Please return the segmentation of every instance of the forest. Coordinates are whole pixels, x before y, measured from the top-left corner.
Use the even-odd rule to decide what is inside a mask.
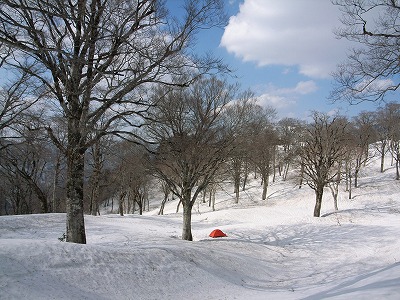
[[[397,102],[383,102],[380,108],[351,117],[311,111],[308,121],[292,118],[278,118],[273,108],[259,106],[255,93],[232,81],[232,71],[225,62],[209,53],[199,53],[195,51],[196,36],[200,31],[224,26],[227,21],[223,0],[184,1],[179,15],[169,11],[163,1],[150,0],[134,1],[30,1],[8,0],[0,3],[0,69],[7,79],[0,81],[0,214],[26,214],[56,212],[66,212],[66,241],[86,244],[84,214],[98,215],[106,202],[118,203],[119,215],[140,213],[149,208],[149,193],[156,188],[165,196],[159,204],[162,215],[165,202],[171,197],[179,198],[183,212],[182,240],[192,240],[191,217],[193,205],[208,194],[210,205],[221,182],[233,182],[236,202],[240,201],[240,193],[245,190],[249,176],[257,176],[263,187],[260,199],[267,199],[269,183],[279,176],[285,179],[289,170],[296,169],[299,188],[306,184],[315,191],[315,207],[312,216],[319,217],[324,189],[328,187],[336,200],[339,182],[345,182],[350,199],[353,186],[357,188],[359,171],[370,159],[369,148],[376,147],[381,156],[383,170],[385,154],[390,153],[399,181],[400,147],[400,108]],[[398,60],[398,6],[396,1],[342,1],[333,1],[343,12],[343,27],[335,34],[365,46],[350,53],[348,62],[338,66],[331,97],[335,101],[384,101],[386,94],[397,90]],[[384,17],[371,21],[366,13],[383,7]]]

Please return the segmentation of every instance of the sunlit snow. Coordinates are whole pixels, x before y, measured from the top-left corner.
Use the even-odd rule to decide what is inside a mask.
[[[158,208],[143,215],[127,215],[121,218],[116,212],[96,217],[86,216],[87,245],[83,245],[61,242],[57,239],[65,232],[65,214],[10,216],[0,216],[0,299],[211,299],[400,299],[400,182],[395,180],[395,169],[388,164],[385,173],[379,173],[379,161],[375,160],[363,169],[359,181],[360,187],[353,190],[353,199],[349,200],[343,188],[339,194],[339,212],[333,212],[333,200],[328,188],[325,192],[321,218],[312,217],[315,198],[312,190],[307,185],[299,189],[293,174],[286,182],[280,179],[270,184],[268,200],[261,201],[261,188],[259,180],[252,179],[249,189],[242,193],[239,204],[235,204],[231,186],[225,185],[218,193],[214,212],[205,204],[199,202],[193,209],[193,242],[181,241],[182,213],[175,213],[177,201],[167,202],[164,216],[157,216]],[[214,239],[207,236],[216,227],[225,232],[229,237]]]

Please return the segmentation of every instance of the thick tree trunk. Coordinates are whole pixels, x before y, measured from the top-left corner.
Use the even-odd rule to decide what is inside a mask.
[[[41,213],[47,213],[49,212],[47,200],[47,197],[42,190],[38,187],[36,183],[35,182],[32,186],[32,187],[40,202],[41,208]]]
[[[268,187],[268,180],[264,179],[263,182],[263,187],[262,196],[262,200],[266,200],[267,193]]]
[[[118,209],[120,216],[124,216],[124,203],[125,197],[127,193],[126,191],[125,191],[121,193],[119,197],[119,207]]]
[[[212,211],[215,211],[215,198],[216,190],[214,186],[212,190],[212,194],[211,203]]]
[[[164,208],[166,203],[168,199],[168,194],[164,194],[164,198],[161,204],[160,209],[158,213],[158,215],[163,215],[164,213]]]
[[[183,206],[183,222],[182,239],[185,240],[192,241],[193,239],[191,229],[191,218],[192,212],[191,214],[192,206],[189,199],[188,203],[184,203]]]
[[[357,168],[356,167],[354,174],[354,187],[357,188],[358,186],[358,175],[360,170]]]
[[[322,202],[323,190],[323,186],[321,187],[317,187],[315,191],[316,197],[316,202],[314,210],[314,217],[320,217],[320,214]]]
[[[61,155],[59,154],[58,153],[55,165],[54,176],[53,180],[52,193],[52,197],[51,201],[52,205],[52,212],[54,213],[58,212],[59,208],[59,202],[57,198],[57,193],[56,195],[58,184],[59,184],[59,180],[61,165]]]
[[[381,148],[381,156],[380,171],[382,174],[384,171],[384,167],[385,153],[386,143],[382,143]]]
[[[336,183],[335,184],[329,185],[330,190],[334,200],[334,207],[335,211],[338,211],[338,185],[340,184]]]
[[[268,174],[263,174],[262,177],[263,192],[262,193],[262,200],[266,200],[267,196],[268,187],[269,183],[269,172],[266,173]]]
[[[101,153],[101,149],[100,144],[98,141],[94,146],[93,152],[94,166],[92,177],[92,182],[91,203],[91,208],[90,212],[93,216],[97,215],[100,190],[100,177],[102,168]]]
[[[66,215],[67,219],[66,224],[66,241],[69,242],[85,244],[86,242],[86,238],[84,220],[83,190],[84,177],[84,151],[77,146],[75,146],[70,141],[68,150],[67,161],[68,166],[67,175],[67,188],[66,211]]]

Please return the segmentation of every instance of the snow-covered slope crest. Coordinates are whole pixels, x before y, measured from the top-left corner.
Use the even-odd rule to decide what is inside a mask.
[[[158,216],[151,212],[143,216],[131,215],[121,217],[116,215],[86,216],[88,245],[64,243],[58,240],[65,230],[65,214],[0,216],[0,299],[325,299],[400,299],[400,183],[393,180],[393,168],[382,174],[375,172],[375,164],[365,169],[360,180],[360,188],[354,190],[350,201],[342,190],[339,199],[339,212],[334,212],[331,198],[327,189],[320,218],[311,218],[314,201],[313,192],[306,187],[299,189],[290,182],[277,182],[270,187],[270,196],[265,202],[256,200],[260,189],[255,181],[238,205],[233,204],[233,196],[226,192],[218,195],[216,209],[213,213],[204,203],[194,208],[193,223],[194,243],[179,240],[181,232],[181,214],[173,213],[177,203],[168,203],[165,216]],[[221,228],[229,237],[211,240],[207,235],[215,228]]]

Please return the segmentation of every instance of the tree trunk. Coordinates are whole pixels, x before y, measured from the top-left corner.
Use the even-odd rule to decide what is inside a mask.
[[[168,199],[168,194],[164,194],[164,199],[162,201],[159,212],[158,211],[158,215],[163,215],[164,212],[164,208],[166,203]]]
[[[334,207],[335,211],[338,211],[338,200],[337,202],[338,196],[338,185],[340,184],[336,183],[333,183],[335,184],[330,184],[329,187],[334,200]]]
[[[235,199],[235,203],[236,205],[239,201],[239,197],[240,183],[240,177],[239,179],[235,177],[234,187]]]
[[[354,174],[354,187],[357,188],[358,186],[358,176],[360,169],[358,168],[356,168]]]
[[[214,186],[212,190],[212,194],[211,203],[212,211],[215,211],[215,201],[216,197],[215,199],[216,190]]]
[[[300,178],[299,187],[299,189],[302,187],[304,175],[304,164],[305,163],[301,162]]]
[[[69,141],[67,157],[67,188],[66,211],[66,241],[76,243],[86,244],[86,240],[84,220],[83,189],[84,183],[84,155],[85,151],[78,146],[78,142],[80,138],[80,134],[69,132]]]
[[[102,169],[102,165],[101,150],[100,142],[99,141],[93,146],[93,150],[92,153],[94,162],[93,166],[92,181],[91,204],[91,209],[90,213],[94,216],[96,216],[98,209],[98,205],[100,190],[100,178]]]
[[[352,199],[352,182],[351,171],[349,171],[348,180],[349,178],[349,191],[348,189],[349,195],[349,199]]]
[[[40,202],[41,208],[41,213],[47,213],[49,212],[47,200],[47,196],[45,194],[36,183],[32,182],[32,187]]]
[[[59,183],[59,179],[61,164],[61,156],[59,153],[56,160],[54,174],[52,192],[52,201],[51,199],[52,207],[52,212],[54,213],[58,212],[59,205],[57,197],[57,188]]]
[[[176,213],[180,212],[179,211],[180,204],[182,203],[182,200],[179,200],[176,210]]]
[[[320,217],[321,206],[322,204],[323,188],[325,187],[318,186],[315,191],[316,197],[316,202],[314,210],[314,217]]]
[[[182,239],[185,240],[192,241],[193,239],[191,229],[191,215],[192,206],[189,199],[188,203],[184,203],[183,206],[183,222]]]
[[[346,159],[345,166],[345,182],[346,186],[345,191],[348,191],[349,189],[349,173],[350,175],[349,164],[347,160]]]
[[[91,205],[90,210],[91,208],[91,215],[96,217],[98,209],[98,205],[99,189],[98,182],[95,182],[93,188],[92,186],[91,201]]]
[[[248,162],[246,158],[245,162],[244,171],[244,175],[243,182],[242,191],[245,191],[246,189],[246,185],[247,183],[249,170],[248,169]]]
[[[283,179],[285,181],[286,181],[290,165],[288,161],[287,163],[284,164]]]
[[[119,199],[119,210],[118,208],[120,216],[124,216],[124,207],[123,202],[124,204],[124,199],[127,193],[126,191],[122,192],[121,193]]]
[[[262,174],[262,181],[263,189],[262,196],[262,200],[266,200],[267,196],[268,187],[269,183],[269,169],[268,167],[266,174]]]
[[[385,153],[386,143],[382,142],[381,147],[381,157],[380,172],[383,173],[384,171],[384,167]]]

